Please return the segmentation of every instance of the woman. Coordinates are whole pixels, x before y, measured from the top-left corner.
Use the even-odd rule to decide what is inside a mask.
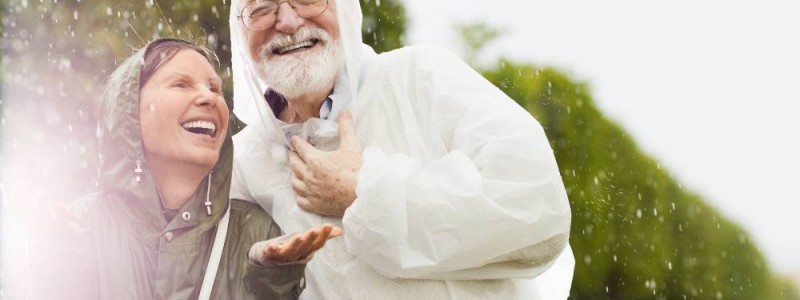
[[[78,259],[65,259],[66,264],[76,264],[57,298],[92,299],[292,299],[297,297],[303,288],[304,259],[341,231],[328,225],[312,229],[283,243],[273,243],[266,247],[261,242],[252,249],[254,244],[280,235],[280,230],[268,215],[255,204],[228,198],[232,156],[232,145],[228,129],[228,108],[222,96],[222,82],[212,65],[217,58],[206,49],[179,39],[158,39],[127,59],[112,75],[102,101],[99,129],[101,137],[101,167],[99,179],[99,192],[70,206],[71,214],[84,231],[66,251],[75,251]]]

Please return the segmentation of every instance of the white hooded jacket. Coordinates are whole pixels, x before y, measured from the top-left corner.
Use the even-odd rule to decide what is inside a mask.
[[[301,299],[565,299],[569,292],[574,262],[567,243],[570,225],[570,209],[566,194],[550,145],[540,125],[516,103],[457,58],[436,48],[415,46],[377,55],[361,41],[361,12],[358,0],[334,0],[346,66],[338,72],[330,121],[313,119],[306,123],[302,135],[317,142],[319,148],[331,148],[325,137],[336,136],[335,118],[343,109],[353,111],[356,133],[364,149],[363,163],[357,178],[356,199],[341,218],[322,217],[299,209],[290,184],[286,136],[263,96],[267,86],[257,75],[248,54],[243,28],[237,17],[245,0],[233,0],[230,14],[235,112],[248,126],[234,137],[235,157],[231,197],[258,202],[286,232],[299,232],[326,222],[344,227],[344,237],[330,241],[307,266],[307,287]]]

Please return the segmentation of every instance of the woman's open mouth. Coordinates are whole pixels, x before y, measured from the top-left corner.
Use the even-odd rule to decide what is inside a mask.
[[[206,135],[214,138],[216,131],[216,126],[213,122],[207,121],[190,121],[180,124],[184,129],[190,132],[195,134]]]

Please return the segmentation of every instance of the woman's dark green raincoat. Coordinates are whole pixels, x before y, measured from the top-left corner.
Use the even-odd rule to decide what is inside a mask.
[[[84,231],[62,250],[68,256],[61,262],[72,267],[69,274],[61,274],[62,284],[49,284],[39,292],[57,292],[56,299],[197,299],[210,255],[217,227],[227,208],[231,204],[230,222],[224,248],[211,294],[211,299],[296,299],[303,287],[304,264],[278,267],[261,267],[248,262],[247,252],[253,243],[280,235],[280,229],[260,207],[248,202],[228,199],[233,150],[230,134],[226,137],[217,163],[212,172],[199,186],[193,198],[170,220],[166,219],[155,185],[144,158],[139,118],[139,78],[146,46],[123,63],[110,78],[108,89],[104,94],[98,131],[101,136],[101,167],[99,177],[99,192],[72,204],[69,211]],[[207,215],[206,198],[210,186],[211,215]],[[142,172],[136,173],[138,162]]]

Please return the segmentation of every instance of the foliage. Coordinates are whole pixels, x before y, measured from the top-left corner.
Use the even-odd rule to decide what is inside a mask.
[[[360,0],[362,10],[364,14],[362,30],[362,38],[365,43],[372,46],[377,53],[380,53],[402,47],[404,34],[406,30],[405,15],[405,11],[402,5],[396,0]]]
[[[503,32],[496,28],[487,25],[483,23],[462,23],[455,26],[456,31],[460,33],[461,42],[466,46],[467,53],[466,54],[466,61],[472,65],[477,64],[477,59],[479,54],[484,47],[501,36]]]
[[[528,111],[543,125],[553,147],[567,190],[573,212],[570,243],[577,259],[571,299],[800,299],[788,284],[773,277],[763,257],[744,231],[724,218],[698,196],[685,190],[654,160],[643,154],[621,128],[603,116],[595,106],[587,85],[573,82],[554,69],[536,67],[502,60],[495,69],[484,71],[485,76]]]

